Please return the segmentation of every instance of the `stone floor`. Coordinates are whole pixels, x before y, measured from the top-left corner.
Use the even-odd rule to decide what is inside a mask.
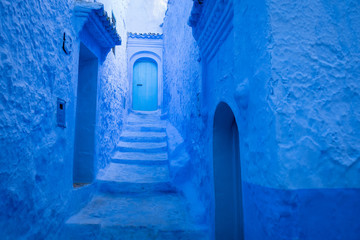
[[[169,175],[167,147],[167,138],[165,124],[157,111],[151,114],[135,112],[130,115],[111,162],[108,167],[100,171],[95,182],[97,188],[97,192],[91,201],[78,213],[67,220],[63,239],[122,239],[126,240],[137,239],[206,239],[206,230],[194,224],[189,213],[186,199],[172,187]]]

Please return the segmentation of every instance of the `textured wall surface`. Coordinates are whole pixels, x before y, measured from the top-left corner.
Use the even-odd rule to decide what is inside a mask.
[[[243,182],[244,208],[244,221],[245,235],[246,239],[278,239],[282,240],[295,239],[305,239],[309,240],[316,239],[346,239],[359,240],[360,225],[358,221],[358,217],[360,213],[360,208],[358,200],[360,196],[360,189],[346,189],[342,188],[332,189],[306,189],[288,190],[275,188],[265,187],[247,182]]]
[[[359,129],[360,123],[359,106],[359,49],[360,27],[359,4],[355,1],[334,1],[330,3],[319,1],[292,2],[288,1],[266,1],[267,18],[265,26],[270,25],[266,35],[266,55],[271,55],[271,75],[263,75],[261,70],[258,75],[265,79],[262,95],[273,118],[266,118],[260,122],[271,121],[269,127],[273,128],[272,149],[269,156],[252,158],[258,151],[249,147],[249,157],[247,163],[247,181],[244,185],[245,199],[244,198],[246,232],[250,239],[358,239],[360,234],[360,224],[356,219],[360,212],[359,197]],[[240,5],[240,9],[252,9],[247,5]],[[253,93],[252,86],[256,85],[250,83],[249,96]],[[249,115],[253,112],[249,103]],[[246,21],[242,16],[237,21]]]
[[[182,169],[174,179],[175,183],[182,189],[195,207],[193,210],[194,215],[198,215],[205,210],[199,200],[202,199],[202,204],[209,204],[208,198],[210,193],[209,189],[210,185],[203,185],[204,179],[209,177],[209,173],[203,165],[206,164],[202,158],[204,155],[202,145],[203,141],[207,141],[202,137],[204,126],[200,116],[201,67],[199,51],[192,35],[191,28],[186,24],[189,17],[192,3],[191,1],[169,1],[168,8],[163,27],[164,37],[164,111],[168,113],[169,121],[173,127],[169,126],[168,128],[170,136],[176,136],[176,130],[172,130],[174,126],[182,137],[172,137],[175,139],[183,139],[184,141],[179,140],[175,145],[178,146],[175,155],[170,155],[170,160],[181,162]]]
[[[232,51],[234,54],[234,84],[232,88],[235,89],[233,97],[236,103],[233,111],[240,110],[236,115],[240,138],[240,157],[243,170],[242,175],[243,180],[251,183],[255,183],[267,186],[275,186],[279,185],[277,177],[283,173],[278,173],[277,150],[274,115],[268,101],[270,92],[268,88],[268,83],[271,79],[271,55],[269,51],[269,44],[271,41],[271,29],[268,10],[266,1],[262,0],[254,1],[234,1],[234,16],[233,20],[234,30],[234,46]]]
[[[278,159],[281,172],[286,171],[281,177],[280,181],[289,188],[336,187],[360,187],[360,143],[359,139],[360,131],[360,88],[359,77],[360,47],[358,43],[360,38],[360,17],[359,13],[360,5],[359,1],[333,1],[329,3],[321,1],[306,1],[299,3],[288,1],[269,1],[270,18],[272,29],[272,41],[270,45],[272,58],[272,78],[269,84],[269,90],[274,93],[270,96],[269,103],[276,116],[276,138],[279,146]]]
[[[73,73],[77,70],[75,65],[76,55],[66,56],[62,49],[62,37],[65,30],[74,36],[71,25],[70,1],[47,1],[46,3],[37,1],[0,1],[1,23],[0,52],[1,56],[0,139],[1,188],[0,219],[0,235],[2,239],[15,239],[21,236],[30,239],[38,239],[45,238],[51,226],[56,228],[62,220],[60,214],[63,210],[72,186],[72,164],[74,121],[74,110],[75,78]],[[56,126],[56,102],[58,96],[67,102],[67,128],[63,129]]]
[[[63,0],[57,1],[12,1],[2,0],[0,4],[0,70],[1,74],[0,89],[0,214],[0,239],[44,239],[56,233],[66,216],[90,198],[88,188],[73,190],[72,181],[72,168],[75,122],[76,94],[79,51],[79,42],[72,24],[72,1]],[[107,157],[103,150],[111,149],[114,143],[109,136],[118,134],[121,124],[121,113],[122,97],[126,88],[123,83],[126,70],[120,63],[125,60],[124,47],[119,47],[116,60],[111,52],[100,70],[108,77],[101,77],[98,104],[99,113],[98,120],[98,159],[101,163],[96,167],[102,167],[106,161]],[[56,104],[57,98],[65,99],[66,103],[66,128],[56,127]],[[62,49],[64,31],[73,39],[72,54],[66,55]],[[125,38],[121,15],[117,15],[123,40]],[[122,14],[124,6],[120,4],[117,14]]]
[[[109,161],[113,150],[120,136],[125,115],[127,111],[129,100],[129,88],[127,76],[127,54],[126,50],[127,38],[127,30],[124,19],[129,1],[127,0],[122,1],[110,0],[98,1],[104,4],[105,10],[109,12],[113,11],[117,20],[117,30],[123,40],[121,46],[116,46],[115,55],[111,51],[108,55],[103,64],[100,77],[100,86],[101,88],[98,107],[98,124],[99,128],[98,132],[99,146],[98,144],[99,168],[103,168]]]
[[[265,0],[204,1],[204,16],[208,18],[215,5],[234,3],[229,12],[233,17],[210,35],[198,42],[194,41],[192,29],[186,24],[194,1],[188,0],[171,0],[164,24],[164,110],[169,118],[168,135],[173,137],[169,144],[172,180],[190,201],[193,215],[214,230],[213,123],[216,106],[224,101],[233,111],[239,131],[245,239],[337,239],[358,240],[360,235],[360,203],[360,107],[359,70],[360,56],[360,4],[354,0],[313,1]],[[0,9],[0,235],[0,239],[51,239],[60,231],[63,221],[91,199],[92,185],[73,190],[72,177],[80,36],[73,27],[73,1],[67,0],[30,1],[0,0]],[[117,17],[117,27],[124,45],[116,47],[115,55],[110,51],[105,59],[100,60],[97,104],[95,172],[107,164],[122,128],[123,118],[129,107],[129,87],[127,78],[126,51],[127,29],[124,18],[128,1],[103,0],[106,10]],[[66,101],[66,129],[56,125],[56,107],[57,97]],[[70,55],[66,55],[62,49],[64,31],[73,41]],[[213,27],[219,27],[222,22],[217,20],[227,11],[219,9]],[[211,49],[206,49],[205,43],[210,43]]]
[[[234,16],[230,24],[234,27],[229,31],[206,29],[207,24],[200,24],[194,31],[194,36],[198,37],[200,31],[208,31],[206,37],[197,39],[202,56],[203,78],[201,95],[202,103],[202,116],[206,123],[206,130],[202,136],[210,140],[204,145],[205,158],[210,166],[209,180],[205,184],[212,185],[212,128],[215,108],[219,102],[224,101],[230,106],[234,113],[239,128],[240,142],[240,157],[242,172],[245,237],[249,239],[359,239],[360,224],[355,220],[359,213],[359,169],[358,144],[359,116],[358,111],[359,79],[359,47],[357,43],[359,39],[359,4],[354,1],[325,3],[318,1],[293,2],[255,0],[257,1],[234,1],[233,10]],[[215,11],[215,1],[210,0],[194,10],[198,13],[199,8],[203,8],[201,18],[208,18],[209,25],[217,26],[209,14],[214,10],[216,18],[221,18],[226,11]],[[214,211],[210,208],[211,218]]]

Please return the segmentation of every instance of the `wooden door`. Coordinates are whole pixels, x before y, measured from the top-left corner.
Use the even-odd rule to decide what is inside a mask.
[[[147,59],[141,59],[135,62],[133,69],[133,109],[143,111],[152,111],[157,110],[158,104],[158,71],[157,64],[155,61],[145,58]]]

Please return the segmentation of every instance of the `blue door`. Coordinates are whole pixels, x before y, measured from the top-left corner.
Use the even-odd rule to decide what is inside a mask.
[[[158,104],[158,70],[156,62],[148,58],[144,58],[135,62],[133,69],[133,109],[143,111],[152,111],[157,110]]]

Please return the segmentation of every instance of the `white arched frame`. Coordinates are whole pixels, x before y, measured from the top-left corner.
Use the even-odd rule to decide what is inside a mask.
[[[158,69],[158,110],[162,108],[163,96],[163,70],[162,61],[161,57],[157,54],[153,52],[149,51],[138,51],[140,52],[135,52],[130,58],[129,60],[128,69],[130,96],[130,105],[132,109],[133,83],[133,67],[137,60],[144,58],[148,58],[153,60],[157,63]]]

